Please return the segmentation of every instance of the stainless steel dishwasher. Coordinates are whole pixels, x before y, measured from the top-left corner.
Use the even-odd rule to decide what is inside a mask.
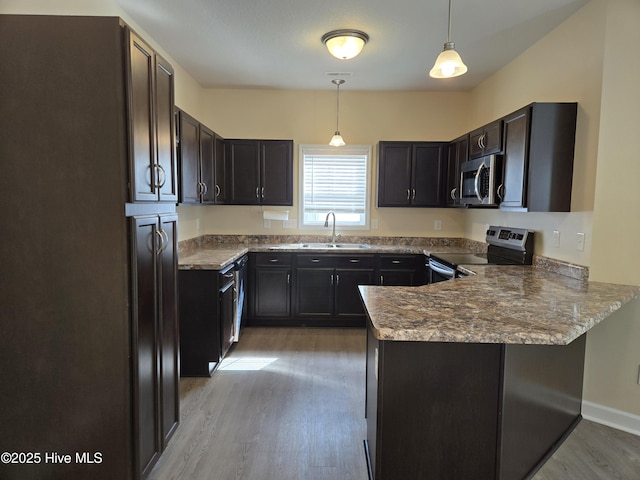
[[[243,318],[246,312],[246,304],[245,300],[246,294],[246,285],[248,256],[246,255],[235,262],[234,312],[233,335],[233,341],[238,343]]]

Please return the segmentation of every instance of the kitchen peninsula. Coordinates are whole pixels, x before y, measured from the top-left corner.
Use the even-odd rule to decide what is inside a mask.
[[[578,423],[581,417],[582,383],[586,332],[640,293],[640,288],[586,281],[528,266],[474,266],[477,275],[421,287],[393,287],[359,286],[368,317],[367,350],[367,449],[371,477],[377,480],[396,478],[473,478],[511,480],[530,478]]]

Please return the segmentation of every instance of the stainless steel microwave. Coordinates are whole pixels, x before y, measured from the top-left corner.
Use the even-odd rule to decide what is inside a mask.
[[[465,205],[494,206],[498,205],[497,189],[501,181],[502,171],[502,157],[497,155],[490,155],[465,162],[461,165],[460,182],[460,197],[461,203]]]

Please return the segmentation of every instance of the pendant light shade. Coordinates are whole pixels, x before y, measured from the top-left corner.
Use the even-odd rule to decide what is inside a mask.
[[[369,36],[364,32],[357,30],[351,30],[343,29],[329,32],[323,35],[321,40],[331,54],[336,58],[345,60],[353,58],[361,52],[364,46],[369,41]]]
[[[346,81],[342,79],[333,79],[331,82],[337,86],[337,98],[336,121],[336,130],[328,145],[337,147],[346,145],[340,133],[339,128],[339,89],[342,84]]]
[[[444,45],[444,48],[437,58],[435,63],[429,74],[433,78],[449,78],[462,75],[467,72],[467,67],[463,62],[460,56],[455,49],[455,44],[450,40],[451,24],[451,0],[449,0],[449,6],[448,29],[447,41]]]

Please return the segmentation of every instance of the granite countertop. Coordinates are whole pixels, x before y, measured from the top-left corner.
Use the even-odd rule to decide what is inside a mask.
[[[567,345],[640,294],[640,287],[591,282],[558,274],[532,266],[473,266],[474,276],[419,287],[365,286],[359,287],[369,318],[369,323],[375,336],[380,340],[403,341],[527,344]]]
[[[281,252],[337,254],[376,254],[380,253],[397,254],[428,254],[433,251],[444,252],[468,252],[468,247],[456,245],[435,247],[428,244],[423,245],[417,244],[389,244],[383,245],[370,243],[368,248],[353,247],[339,248],[326,247],[328,241],[321,245],[319,241],[316,248],[300,248],[299,244],[289,243],[280,244],[258,243],[210,243],[204,246],[190,250],[179,255],[178,265],[180,270],[191,270],[200,269],[219,270],[224,268],[249,252]]]

